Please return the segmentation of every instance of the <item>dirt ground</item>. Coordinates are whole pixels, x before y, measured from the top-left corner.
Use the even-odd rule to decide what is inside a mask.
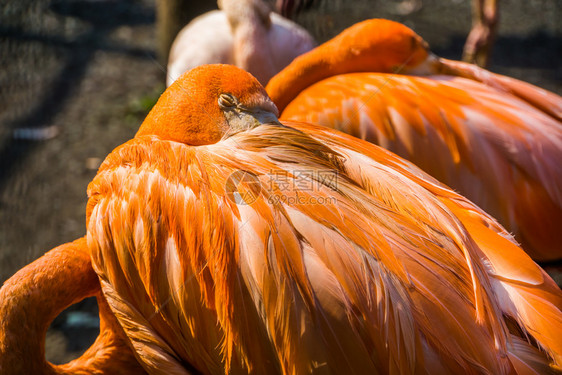
[[[98,165],[113,148],[132,137],[146,114],[164,88],[165,69],[156,60],[155,3],[149,0],[12,0],[1,4],[0,25],[0,284],[22,267],[57,245],[76,239],[85,233],[86,184],[94,177]],[[562,2],[555,0],[515,0],[503,5],[500,30],[490,70],[522,79],[558,93],[562,93]],[[316,0],[314,8],[298,16],[297,21],[313,32],[321,42],[357,21],[374,17],[390,18],[406,23],[426,39],[438,55],[459,60],[470,25],[470,0],[419,0],[420,9],[409,14],[402,14],[407,6],[402,1],[334,0]],[[97,334],[95,301],[86,300],[55,320],[47,336],[47,358],[56,363],[65,362],[82,352]],[[32,134],[43,140],[32,141],[20,139],[22,135]]]

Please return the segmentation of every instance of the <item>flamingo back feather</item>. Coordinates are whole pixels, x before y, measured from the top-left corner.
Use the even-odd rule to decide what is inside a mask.
[[[498,223],[469,201],[445,187],[412,164],[383,149],[333,130],[303,123],[271,123],[253,127],[211,144],[194,146],[144,132],[111,153],[88,188],[88,244],[104,293],[149,372],[167,371],[180,374],[192,367],[203,373],[309,373],[317,371],[359,373],[507,373],[561,366],[562,293],[554,283],[517,245]],[[217,66],[199,68],[218,76],[239,74],[235,67]],[[251,178],[236,178],[234,199],[229,189],[241,170]],[[512,259],[501,253],[506,247],[514,254]],[[241,88],[251,78],[239,76]],[[210,104],[218,93],[207,92]],[[152,111],[161,111],[163,100]]]

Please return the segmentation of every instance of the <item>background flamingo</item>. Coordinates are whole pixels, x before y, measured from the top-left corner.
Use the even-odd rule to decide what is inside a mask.
[[[20,374],[141,374],[145,372],[137,361],[121,328],[100,291],[99,281],[91,266],[90,256],[86,244],[86,239],[82,238],[49,251],[42,257],[22,269],[4,283],[0,291],[0,373],[5,375]],[[100,313],[100,334],[94,344],[80,357],[67,364],[61,365],[53,365],[45,360],[45,334],[50,323],[63,309],[83,299],[95,295],[97,299]]]
[[[463,60],[471,63],[475,63],[482,67],[486,66],[490,58],[492,48],[497,32],[499,17],[499,0],[472,0],[472,26],[463,49]],[[277,0],[276,5],[283,16],[290,17],[306,8],[311,8],[315,3],[319,4],[322,0]],[[396,5],[395,13],[403,15],[418,11],[422,6],[422,0],[405,0]]]
[[[439,58],[429,52],[427,44],[409,28],[395,22],[383,20],[370,20],[357,24],[330,41],[297,59],[271,80],[267,87],[268,92],[282,113],[281,118],[316,123],[340,130],[380,145],[410,160],[441,181],[458,190],[496,218],[521,241],[524,249],[537,260],[552,260],[562,258],[562,232],[558,229],[562,219],[562,114],[562,99],[557,95],[520,81],[491,73],[473,65]]]
[[[490,59],[492,49],[497,32],[499,21],[499,0],[472,0],[473,7],[472,24],[472,28],[467,38],[463,52],[463,60],[472,63],[474,63],[482,67],[486,67]]]
[[[203,373],[306,373],[323,370],[339,373],[467,373],[485,371],[497,373],[549,372],[549,367],[562,365],[562,292],[491,217],[408,162],[383,149],[328,128],[298,123],[279,124],[275,107],[255,78],[233,66],[218,65],[193,69],[166,90],[133,139],[116,149],[107,157],[88,189],[88,246],[105,295],[148,372],[184,373],[194,368]]]
[[[218,2],[221,11],[208,12],[192,21],[180,31],[171,48],[168,63],[167,82],[168,86],[184,72],[197,66],[210,63],[226,63],[236,65],[250,72],[264,84],[274,75],[287,65],[297,56],[312,49],[315,45],[314,41],[307,31],[293,22],[271,11],[270,7],[262,0],[222,0]]]

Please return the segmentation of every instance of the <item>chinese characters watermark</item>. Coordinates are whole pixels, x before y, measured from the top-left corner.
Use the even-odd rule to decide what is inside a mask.
[[[337,171],[331,170],[298,169],[293,171],[289,170],[275,170],[260,176],[248,171],[237,170],[228,177],[225,186],[225,191],[228,198],[233,202],[240,205],[251,205],[262,196],[270,204],[304,205],[309,204],[316,205],[335,204],[337,200],[334,196],[319,193],[327,190],[337,190],[338,176]]]

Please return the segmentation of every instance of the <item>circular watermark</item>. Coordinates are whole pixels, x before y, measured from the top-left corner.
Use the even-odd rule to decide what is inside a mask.
[[[261,191],[261,183],[257,175],[248,171],[240,170],[235,170],[227,179],[225,185],[225,191],[228,198],[234,203],[241,205],[250,205],[258,199]]]

